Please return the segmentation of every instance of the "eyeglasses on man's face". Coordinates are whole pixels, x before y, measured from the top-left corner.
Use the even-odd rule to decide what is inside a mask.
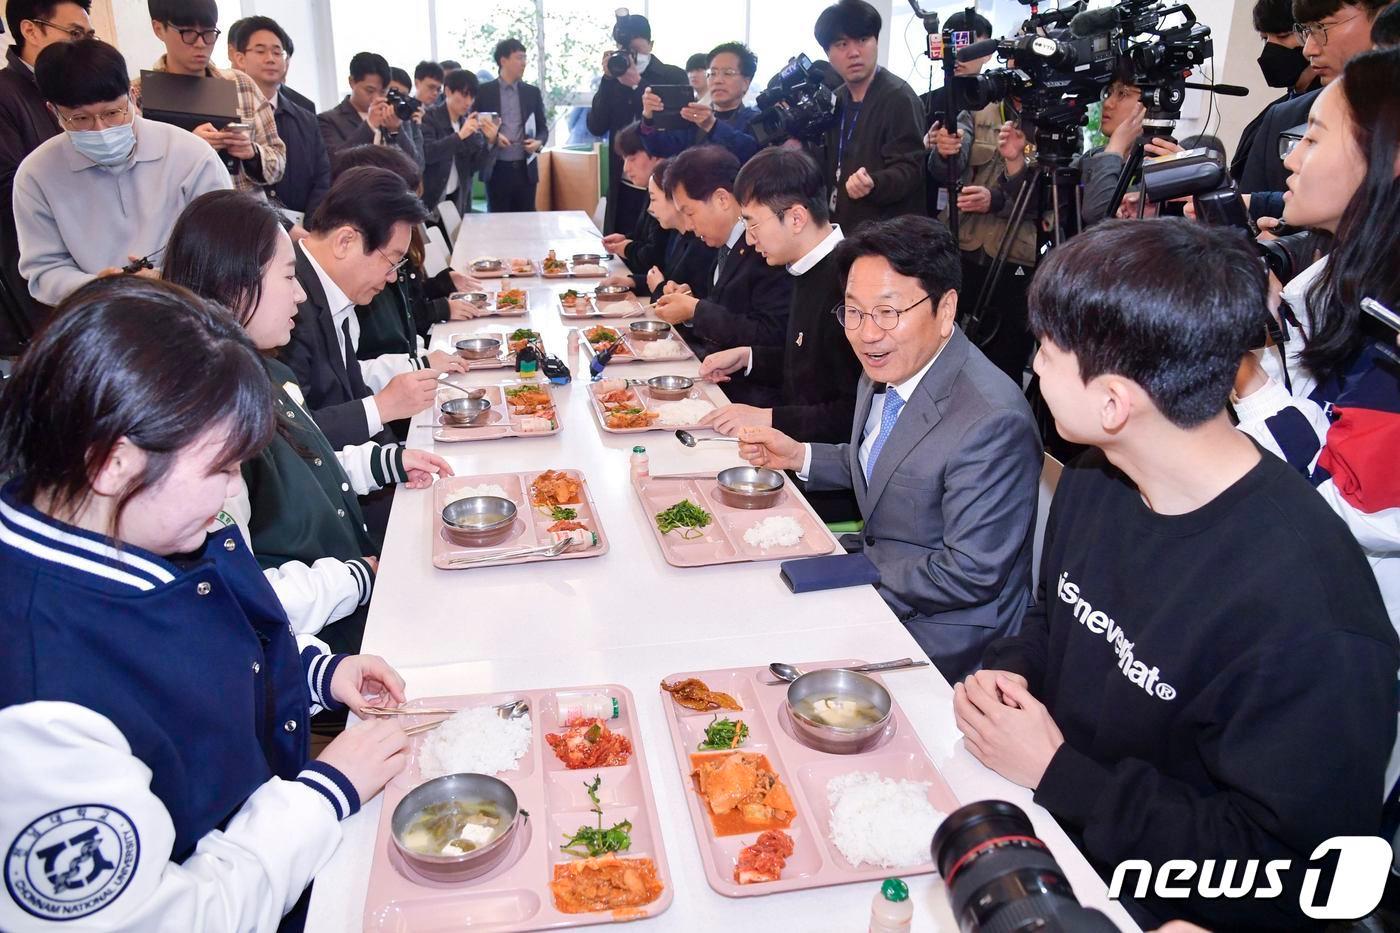
[[[166,26],[177,33],[183,43],[189,46],[194,46],[200,42],[211,48],[222,34],[222,30],[215,28],[203,28],[181,27],[167,21]]]
[[[376,249],[376,252],[391,266],[386,273],[386,277],[390,273],[396,274],[407,262],[409,257],[406,255],[396,261],[388,254],[381,249]]]
[[[1294,33],[1304,45],[1311,37],[1319,47],[1325,47],[1328,41],[1330,31],[1355,19],[1361,14],[1357,13],[1346,19],[1328,23],[1319,22],[1294,24]]]
[[[269,56],[275,59],[280,60],[286,57],[286,51],[279,45],[256,45],[248,48],[244,54],[249,54],[261,56]]]
[[[775,213],[770,213],[769,216],[753,220],[741,217],[741,221],[747,231],[753,231],[762,224],[771,219],[781,219],[786,212],[785,210]]]
[[[67,26],[38,18],[30,20],[46,28],[51,28],[67,34],[73,41],[96,38],[97,34],[95,30],[78,26]]]
[[[846,330],[858,330],[863,324],[864,318],[870,317],[882,331],[891,331],[898,327],[902,315],[912,310],[922,303],[931,299],[931,295],[925,294],[922,298],[902,310],[886,305],[879,305],[867,312],[844,303],[836,305],[831,312]]]
[[[75,131],[89,131],[100,128],[119,126],[126,123],[129,115],[129,106],[105,109],[97,114],[86,112],[77,112],[67,115],[59,113],[58,117],[60,121],[67,129]]]

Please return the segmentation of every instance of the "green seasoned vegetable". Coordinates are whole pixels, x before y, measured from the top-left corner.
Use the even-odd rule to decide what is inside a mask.
[[[556,521],[568,521],[576,519],[578,514],[576,510],[571,508],[559,506],[555,506],[551,508],[549,513],[551,518]]]
[[[700,529],[707,527],[712,521],[711,515],[688,499],[684,499],[665,510],[656,514],[655,518],[659,531],[665,534],[677,529],[683,529],[681,537],[688,539],[701,537],[703,533]]]
[[[716,718],[705,730],[705,739],[698,746],[698,751],[728,750],[742,745],[747,738],[749,731],[747,725],[741,720],[720,719]]]
[[[597,744],[602,734],[602,728],[600,724],[595,722],[584,734],[585,740],[592,744]]]
[[[514,341],[523,340],[534,340],[538,339],[540,335],[536,331],[526,328],[520,328],[511,333],[509,339]]]
[[[630,839],[631,821],[625,820],[604,831],[602,827],[603,812],[597,792],[601,784],[601,776],[596,774],[593,782],[584,784],[593,805],[590,812],[597,813],[598,827],[580,826],[577,832],[560,847],[562,851],[584,858],[593,858],[608,853],[630,850]]]

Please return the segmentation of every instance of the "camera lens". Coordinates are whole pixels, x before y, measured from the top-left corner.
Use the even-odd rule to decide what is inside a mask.
[[[1027,815],[1018,807],[1006,801],[984,801],[966,805],[948,816],[935,833],[931,845],[933,857],[948,888],[955,917],[963,933],[1007,933],[1024,930],[1060,930],[1090,933],[1115,930],[1111,922],[1100,913],[1081,907],[1051,853],[1037,836]]]
[[[630,53],[626,51],[619,51],[610,56],[606,65],[608,73],[615,78],[621,77],[631,67],[632,61]]]

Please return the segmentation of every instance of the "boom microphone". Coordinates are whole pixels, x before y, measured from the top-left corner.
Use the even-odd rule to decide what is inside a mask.
[[[1209,84],[1186,82],[1184,87],[1212,92],[1225,96],[1245,97],[1250,93],[1248,88],[1241,86],[1222,84]]]
[[[1119,20],[1117,9],[1111,7],[1092,10],[1087,10],[1074,16],[1070,23],[1071,35],[1077,38],[1083,38],[1098,35],[1108,31],[1118,24]]]
[[[993,38],[988,38],[968,45],[958,50],[955,57],[958,62],[966,62],[994,54],[1000,46],[1000,40]]]

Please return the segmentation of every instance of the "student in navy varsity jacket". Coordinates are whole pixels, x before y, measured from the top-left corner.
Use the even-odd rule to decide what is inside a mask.
[[[306,406],[334,447],[363,443],[379,435],[387,423],[406,420],[434,403],[439,366],[460,370],[460,362],[442,354],[407,358],[406,371],[362,366],[355,356],[359,325],[354,308],[368,303],[387,285],[396,281],[399,267],[405,262],[413,226],[422,223],[428,214],[398,176],[385,169],[360,166],[341,175],[306,225],[310,235],[297,244],[297,277],[307,295],[290,342],[279,357],[294,373],[303,391]]]
[[[0,494],[0,742],[8,761],[0,776],[0,841],[7,859],[0,925],[4,930],[273,930],[341,841],[340,823],[403,768],[406,740],[396,725],[377,721],[350,728],[309,761],[308,718],[321,708],[363,709],[362,693],[403,699],[403,680],[379,658],[328,655],[312,640],[299,648],[275,595],[235,528],[205,531],[238,479],[239,460],[262,449],[275,430],[271,392],[254,348],[227,314],[175,285],[133,277],[99,280],[75,291],[17,367],[0,400],[0,473],[13,477]]]
[[[1275,348],[1246,358],[1237,380],[1235,408],[1241,429],[1304,475],[1345,522],[1368,555],[1393,626],[1400,627],[1400,368],[1364,330],[1360,299],[1369,297],[1392,309],[1400,308],[1400,185],[1396,168],[1400,147],[1400,101],[1395,92],[1400,76],[1400,49],[1362,53],[1349,61],[1340,80],[1327,85],[1315,101],[1307,134],[1286,159],[1290,192],[1283,215],[1286,222],[1334,234],[1332,251],[1283,287],[1284,319],[1294,321],[1283,364]]]
[[[275,397],[278,429],[270,445],[242,465],[243,484],[224,509],[243,531],[298,634],[315,634],[338,650],[358,650],[379,555],[379,546],[369,531],[357,498],[390,484],[405,482],[413,489],[430,485],[435,474],[452,475],[449,464],[429,452],[371,443],[334,449],[303,406],[294,373],[268,355],[288,342],[304,293],[295,277],[295,247],[266,203],[232,191],[212,193],[193,202],[177,221],[164,256],[162,277],[219,303],[233,313],[259,351]]]
[[[990,644],[981,670],[954,688],[954,712],[968,751],[999,774],[1034,791],[1034,799],[1057,817],[1105,879],[1126,859],[1144,859],[1158,872],[1174,859],[1207,860],[1189,897],[1163,898],[1144,885],[1126,906],[1145,930],[1178,918],[1215,930],[1308,929],[1299,901],[1304,871],[1316,848],[1330,837],[1375,835],[1380,831],[1385,769],[1396,729],[1396,683],[1400,649],[1366,559],[1345,526],[1294,470],[1233,428],[1225,407],[1238,362],[1256,338],[1266,276],[1250,243],[1236,232],[1177,219],[1106,221],[1051,252],[1030,287],[1030,324],[1041,343],[1034,367],[1061,436],[1095,448],[1066,467],[1056,490],[1045,537],[1037,604],[1027,612],[1019,635]],[[1247,860],[1286,860],[1281,895],[1211,898],[1198,893]]]
[[[777,348],[784,344],[793,279],[783,268],[771,266],[747,240],[739,205],[733,193],[740,166],[733,154],[717,146],[707,145],[689,149],[672,159],[665,176],[665,191],[696,235],[717,251],[712,286],[707,299],[674,289],[663,295],[654,308],[657,317],[674,325],[685,325],[681,333],[699,356],[731,347]],[[732,384],[731,399],[751,404],[771,404],[777,393],[763,386]]]

